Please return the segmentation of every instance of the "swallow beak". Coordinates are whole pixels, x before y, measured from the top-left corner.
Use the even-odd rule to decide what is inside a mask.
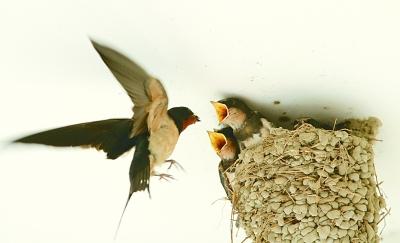
[[[217,118],[220,125],[226,118],[227,118],[229,114],[229,110],[227,106],[225,104],[217,102],[211,101],[212,106],[213,105],[217,115]]]
[[[221,133],[215,132],[207,131],[209,136],[210,141],[213,148],[216,152],[218,154],[220,153],[222,149],[227,143],[227,141],[225,135]]]
[[[188,123],[192,124],[196,124],[195,123],[200,121],[200,118],[198,116],[194,115],[193,115],[189,117],[188,122]]]

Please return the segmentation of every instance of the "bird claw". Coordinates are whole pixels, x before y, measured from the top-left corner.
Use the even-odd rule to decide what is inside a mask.
[[[175,179],[172,175],[163,173],[159,174],[154,175],[157,176],[158,176],[160,181],[161,179],[162,181],[162,179],[166,181],[172,180],[176,180]]]
[[[169,167],[167,168],[168,170],[172,168],[172,166],[174,166],[178,169],[183,170],[181,171],[185,171],[182,165],[177,162],[176,160],[170,159],[165,161],[166,163],[170,163]]]

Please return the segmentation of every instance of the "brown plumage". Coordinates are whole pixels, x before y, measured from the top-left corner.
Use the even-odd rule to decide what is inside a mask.
[[[129,172],[130,188],[127,200],[121,218],[133,193],[138,191],[149,190],[150,175],[157,175],[155,167],[164,163],[173,151],[180,134],[186,127],[200,120],[188,107],[175,107],[168,110],[168,97],[163,86],[159,80],[149,75],[144,69],[122,54],[115,50],[92,41],[94,47],[106,65],[130,97],[133,103],[133,117],[125,119],[113,119],[77,124],[54,129],[27,136],[13,141],[21,143],[34,143],[62,147],[73,146],[90,147],[105,151],[108,159],[115,159],[125,152],[136,146]]]
[[[235,136],[236,137],[241,148],[245,148],[251,146],[256,143],[260,142],[261,135],[269,134],[269,130],[272,126],[272,124],[258,112],[251,109],[241,100],[237,98],[225,98],[227,99],[220,100],[216,102],[213,101],[211,102],[216,112],[219,124],[226,126],[231,127]]]
[[[237,160],[240,150],[238,143],[233,133],[233,129],[229,127],[225,127],[225,128],[211,132],[209,131],[208,133],[212,147],[220,158],[221,160],[218,166],[218,170],[221,184],[223,187],[229,199],[232,200],[232,189],[229,176],[233,171],[231,169],[232,164]]]

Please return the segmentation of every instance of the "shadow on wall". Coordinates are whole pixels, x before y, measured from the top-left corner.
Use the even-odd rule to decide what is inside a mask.
[[[363,118],[361,117],[357,117],[352,107],[343,101],[340,100],[328,99],[324,97],[313,97],[302,99],[301,102],[294,104],[285,104],[285,99],[273,99],[269,97],[263,102],[258,102],[246,97],[243,97],[239,95],[230,93],[225,93],[221,96],[225,98],[231,97],[235,97],[244,101],[249,107],[262,113],[266,118],[277,126],[289,129],[293,128],[293,124],[296,119],[303,118],[313,118],[330,126],[333,127],[336,119],[337,119],[336,123],[339,123],[346,119],[353,118]]]

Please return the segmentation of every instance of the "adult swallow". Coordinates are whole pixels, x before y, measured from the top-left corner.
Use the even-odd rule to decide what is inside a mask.
[[[228,199],[232,200],[232,190],[231,183],[233,175],[230,173],[234,172],[231,167],[238,158],[240,151],[239,145],[233,133],[232,128],[228,127],[219,130],[213,131],[215,132],[208,131],[209,138],[211,143],[212,147],[220,158],[221,160],[218,167],[220,181],[227,195]]]
[[[269,134],[269,129],[273,126],[270,122],[258,112],[251,109],[241,100],[237,98],[225,98],[227,99],[220,100],[216,102],[212,101],[211,102],[216,112],[218,121],[220,125],[231,127],[235,136],[237,139],[241,148],[246,148],[251,146],[261,141],[261,136],[265,136]]]
[[[96,148],[105,152],[108,159],[115,159],[135,146],[135,150],[129,171],[130,187],[129,193],[121,219],[133,193],[138,191],[149,190],[150,176],[154,175],[165,176],[165,174],[157,174],[155,167],[163,164],[173,151],[178,140],[180,133],[190,125],[200,120],[188,107],[174,107],[168,110],[168,98],[165,90],[160,81],[150,75],[136,63],[117,51],[91,40],[92,44],[108,68],[130,97],[134,105],[132,118],[118,119],[112,119],[82,123],[58,128],[31,135],[16,140],[13,142],[41,144],[62,147],[75,146]]]

